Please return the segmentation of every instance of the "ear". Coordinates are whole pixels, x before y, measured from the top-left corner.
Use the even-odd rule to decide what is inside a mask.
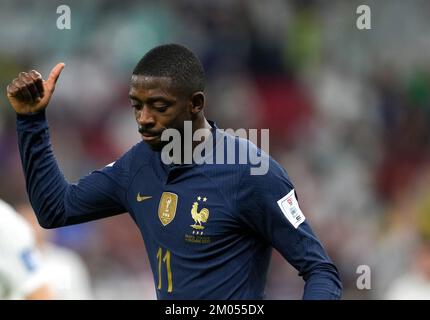
[[[190,111],[192,115],[196,115],[202,111],[204,107],[205,99],[204,93],[200,91],[198,92],[196,92],[191,96],[190,101]]]

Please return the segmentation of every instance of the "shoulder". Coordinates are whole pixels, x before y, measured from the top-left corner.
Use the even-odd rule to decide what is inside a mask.
[[[263,186],[268,184],[268,188],[272,184],[282,180],[290,182],[290,179],[287,172],[274,158],[257,146],[250,140],[241,138],[235,137],[239,150],[246,150],[247,154],[247,161],[245,165],[241,166],[240,170],[241,178],[241,183],[250,183]]]
[[[20,216],[11,206],[4,202],[5,201],[0,200],[0,247],[3,252],[5,247],[10,249],[17,248],[29,245],[32,245],[34,241],[31,229],[30,227],[23,217]]]
[[[206,171],[214,171],[218,176],[222,170],[222,173],[233,177],[234,181],[241,183],[261,183],[265,182],[270,183],[280,179],[289,180],[288,174],[285,169],[266,152],[261,149],[248,139],[237,136],[238,132],[231,132],[218,129],[216,136],[216,141],[212,161],[217,164],[212,170],[211,166],[204,166]]]
[[[245,139],[237,138],[237,144],[242,146],[242,148],[246,147],[249,153],[249,162],[242,166],[239,171],[240,175],[237,187],[236,198],[240,201],[246,200],[246,204],[250,201],[263,205],[269,201],[272,202],[288,195],[295,188],[286,170],[273,158],[250,141]]]
[[[153,155],[153,151],[143,142],[139,142],[131,148],[120,157],[116,160],[108,164],[105,168],[106,171],[110,171],[122,175],[129,175],[138,170],[142,165],[149,164],[152,159]]]
[[[223,188],[240,196],[248,196],[252,193],[263,193],[272,192],[275,188],[281,194],[291,190],[293,187],[287,172],[283,167],[266,152],[261,149],[248,139],[242,138],[221,130],[217,132],[216,145],[214,155],[216,166],[203,166],[203,170],[208,174],[224,181]]]

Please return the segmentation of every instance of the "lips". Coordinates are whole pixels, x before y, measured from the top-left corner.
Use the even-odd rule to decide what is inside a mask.
[[[147,133],[145,132],[140,134],[142,134],[142,136],[149,137],[157,136],[160,134],[151,133]]]
[[[141,134],[142,136],[144,141],[151,141],[156,139],[161,135],[156,134],[156,135],[153,134],[143,133]]]

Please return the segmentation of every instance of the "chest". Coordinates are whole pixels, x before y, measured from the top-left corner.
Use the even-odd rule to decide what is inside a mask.
[[[180,246],[200,246],[209,245],[224,240],[234,234],[238,227],[237,219],[234,210],[234,195],[228,196],[222,192],[222,186],[204,176],[197,173],[189,173],[176,180],[169,183],[149,172],[136,176],[128,191],[128,201],[134,218],[139,227],[146,242],[148,241],[171,247]]]

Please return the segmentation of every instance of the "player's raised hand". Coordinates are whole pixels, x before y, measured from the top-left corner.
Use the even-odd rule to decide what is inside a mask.
[[[38,112],[46,108],[54,92],[56,83],[65,65],[64,63],[58,63],[52,70],[47,80],[43,80],[41,74],[34,70],[28,72],[21,72],[18,77],[11,82],[7,87],[7,96],[9,101],[16,113],[21,114],[28,114]]]

